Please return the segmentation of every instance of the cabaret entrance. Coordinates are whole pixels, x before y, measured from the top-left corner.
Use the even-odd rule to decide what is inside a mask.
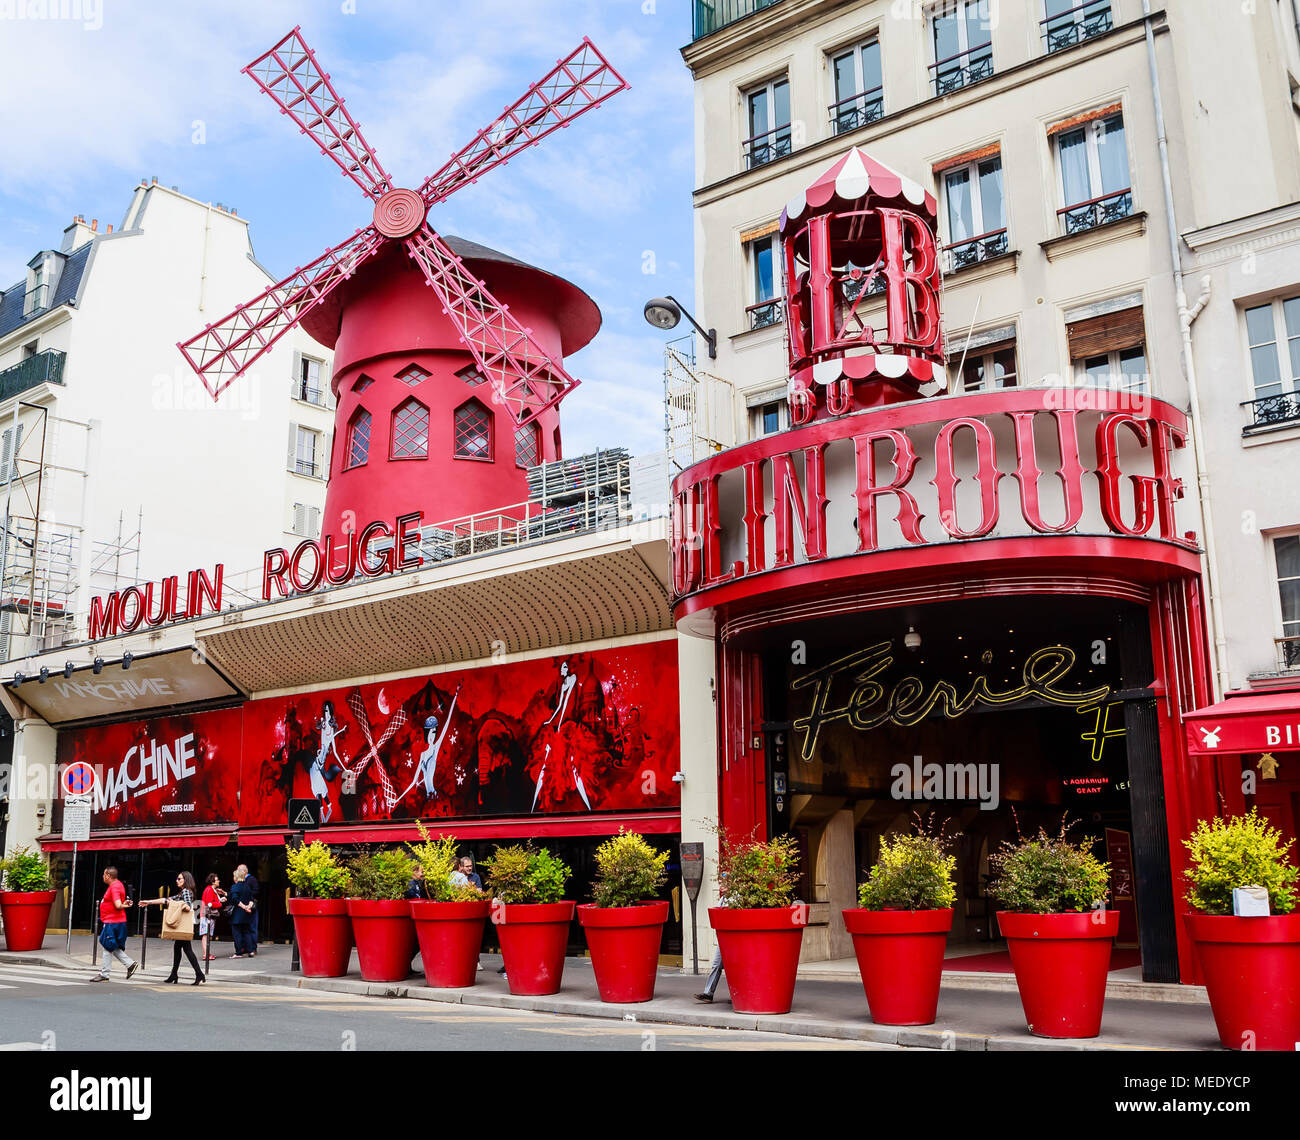
[[[1073,839],[1090,841],[1112,868],[1113,903],[1122,919],[1112,968],[1137,967],[1145,947],[1155,970],[1177,962],[1170,912],[1170,865],[1159,792],[1162,783],[1146,608],[1099,598],[1016,597],[918,605],[745,630],[728,641],[727,653],[752,672],[761,718],[765,770],[762,810],[768,833],[797,836],[802,862],[801,896],[816,905],[809,950],[826,959],[852,956],[838,912],[856,904],[856,889],[874,860],[882,834],[908,827],[916,816],[955,837],[957,903],[949,951],[953,968],[1008,969],[988,890],[989,854],[1018,833],[1058,832],[1065,822]]]

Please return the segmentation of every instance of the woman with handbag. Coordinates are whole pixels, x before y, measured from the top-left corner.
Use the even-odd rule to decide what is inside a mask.
[[[192,946],[194,932],[195,896],[195,884],[190,872],[180,871],[176,878],[176,892],[170,898],[141,901],[140,906],[160,905],[165,907],[162,937],[174,941],[172,973],[164,982],[177,985],[182,949],[195,971],[194,986],[207,980],[195,956]]]
[[[232,958],[237,959],[256,956],[255,916],[254,912],[256,904],[246,870],[242,864],[234,871],[234,881],[227,898],[227,905],[231,906],[230,921],[235,950]]]

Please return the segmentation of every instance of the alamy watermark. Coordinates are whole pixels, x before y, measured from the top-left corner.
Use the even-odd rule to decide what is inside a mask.
[[[999,806],[999,765],[995,763],[924,763],[921,755],[915,755],[911,763],[898,763],[891,767],[891,797],[900,800],[954,801],[973,800],[979,802],[981,810],[992,811]]]
[[[11,20],[80,22],[84,30],[91,31],[100,30],[103,25],[103,0],[0,0],[0,21]]]

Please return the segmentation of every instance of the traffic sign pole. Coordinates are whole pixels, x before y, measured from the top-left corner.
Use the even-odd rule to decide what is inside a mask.
[[[73,841],[70,881],[69,901],[66,919],[66,932],[65,953],[70,955],[71,930],[73,910],[75,903],[75,890],[77,855],[77,841]]]

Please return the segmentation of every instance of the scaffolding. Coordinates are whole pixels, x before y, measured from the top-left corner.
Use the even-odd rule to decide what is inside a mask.
[[[668,457],[674,473],[733,445],[735,441],[735,391],[730,382],[696,367],[693,355],[670,344],[665,346],[664,376],[665,392],[665,432]]]
[[[4,499],[0,522],[0,659],[9,660],[54,648],[78,639],[79,605],[84,605],[82,588],[114,590],[125,580],[138,583],[140,530],[126,537],[120,517],[117,540],[92,542],[87,550],[84,511],[68,505],[75,500],[84,507],[88,438],[81,450],[82,462],[69,466],[75,447],[64,446],[61,437],[68,429],[89,434],[89,425],[55,416],[49,406],[17,399],[0,422],[0,498]],[[64,517],[60,518],[54,507],[60,490],[71,492],[63,499]],[[61,475],[75,482],[73,488],[58,485]],[[133,556],[135,576],[125,575]]]

